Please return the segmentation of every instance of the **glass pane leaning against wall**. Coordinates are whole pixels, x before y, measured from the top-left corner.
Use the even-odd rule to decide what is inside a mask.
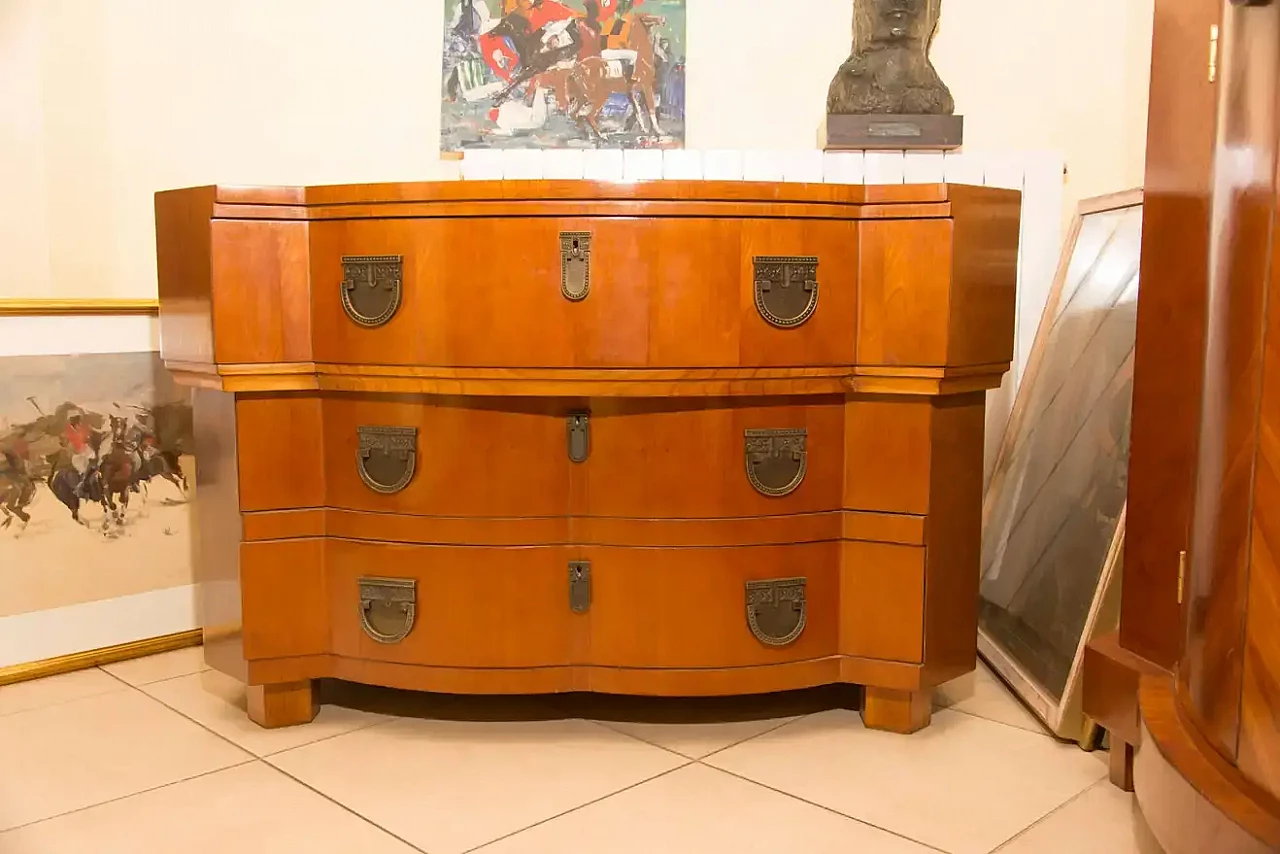
[[[980,627],[984,654],[1056,732],[1064,723],[1064,704],[1078,669],[1077,660],[1105,573],[1117,567],[1126,497],[1142,210],[1137,200],[1128,205],[1082,214],[1068,248],[1069,260],[1041,321],[1026,382],[1021,386],[988,491],[984,508]]]

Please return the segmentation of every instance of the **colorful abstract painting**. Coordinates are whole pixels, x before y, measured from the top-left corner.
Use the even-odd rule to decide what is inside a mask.
[[[458,151],[469,148],[682,148],[685,134],[685,0],[445,0],[441,137],[441,151]]]

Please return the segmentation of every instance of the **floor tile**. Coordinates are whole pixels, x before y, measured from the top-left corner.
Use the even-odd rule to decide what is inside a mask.
[[[389,720],[386,716],[330,704],[322,707],[316,720],[304,725],[271,729],[262,728],[248,718],[245,708],[245,688],[240,682],[217,671],[207,670],[200,673],[145,685],[141,690],[168,706],[257,756],[264,756]]]
[[[204,662],[203,647],[196,646],[172,651],[102,666],[106,672],[131,685],[138,686],[199,672],[208,669]]]
[[[120,690],[122,686],[119,681],[94,668],[8,685],[0,688],[0,716],[6,715]]]
[[[601,695],[567,695],[548,699],[566,717],[578,717],[595,722],[693,759],[698,759],[747,739],[755,737],[805,715],[838,707],[841,697],[837,692],[818,689],[739,697],[666,698]]]
[[[941,686],[935,693],[934,702],[936,708],[946,708],[1006,724],[1051,737],[1045,725],[1013,695],[1010,690],[989,668],[985,663],[980,661],[975,671]]]
[[[148,854],[173,851],[182,854],[276,854],[305,851],[310,854],[413,854],[413,848],[260,762],[253,762],[0,834],[0,851],[10,854]]]
[[[668,771],[682,763],[682,758],[590,722],[579,720],[476,722],[402,719],[272,756],[267,761],[431,854],[458,854]]]
[[[1162,854],[1162,850],[1143,819],[1132,794],[1123,791],[1103,780],[998,850],[1000,854],[1112,854]]]
[[[796,718],[702,723],[659,723],[606,721],[601,724],[617,731],[692,759],[700,759],[728,747],[770,731],[791,721]]]
[[[478,849],[477,854],[560,854],[571,851],[608,852],[612,854],[715,854],[722,851],[738,854],[846,854],[853,851],[881,854],[934,854],[933,850],[703,765],[690,765]]]
[[[0,755],[5,773],[0,773],[0,831],[247,761],[249,755],[130,687],[118,691],[0,717]]]
[[[1106,768],[1077,747],[981,718],[944,710],[935,714],[930,727],[909,737],[864,729],[857,713],[839,710],[813,715],[709,757],[707,763],[954,854],[985,854],[1100,779]]]

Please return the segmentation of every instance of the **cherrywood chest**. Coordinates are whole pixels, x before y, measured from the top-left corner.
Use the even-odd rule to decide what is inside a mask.
[[[156,194],[163,359],[181,381],[196,387],[198,567],[208,663],[250,684],[250,716],[265,727],[307,721],[316,711],[312,679],[325,678],[454,693],[601,692],[660,696],[758,693],[839,682],[864,685],[867,725],[908,732],[928,724],[930,688],[974,668],[985,390],[998,385],[1012,358],[1019,205],[1017,192],[959,186],[859,186],[698,182],[613,183],[520,181],[287,188],[202,187]]]

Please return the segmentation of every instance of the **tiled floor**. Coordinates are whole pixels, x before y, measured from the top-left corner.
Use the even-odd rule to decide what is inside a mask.
[[[199,650],[187,650],[0,689],[0,851],[4,854],[194,854],[306,852],[310,854],[463,854],[559,854],[563,852],[714,854],[865,852],[872,854],[1157,854],[1129,796],[1106,782],[1105,756],[1053,741],[990,673],[982,670],[944,688],[932,726],[909,738],[865,730],[856,715],[818,694],[683,703],[596,698],[442,698],[349,688],[309,726],[265,732],[246,720],[240,686],[203,667]]]

